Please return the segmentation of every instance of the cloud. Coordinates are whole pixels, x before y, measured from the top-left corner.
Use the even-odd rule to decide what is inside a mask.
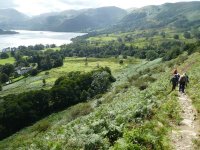
[[[14,1],[15,0],[1,0],[0,3],[0,9],[11,8],[13,8],[17,6]]]
[[[169,2],[188,1],[195,1],[195,0],[0,0],[0,8],[14,8],[20,11],[29,15],[37,15],[42,13],[62,11],[64,10],[75,9],[94,8],[106,6],[115,6],[120,7],[125,9],[133,7],[140,7],[148,5],[157,5]],[[200,0],[196,0],[197,1],[200,1]]]

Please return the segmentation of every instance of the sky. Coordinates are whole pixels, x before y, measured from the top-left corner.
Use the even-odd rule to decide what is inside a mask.
[[[17,9],[17,10],[30,16],[37,15],[44,13],[51,12],[55,12],[72,9],[94,8],[106,6],[116,6],[124,9],[133,8],[138,8],[149,5],[158,5],[169,2],[172,3],[183,1],[200,1],[200,0],[0,0],[0,9],[5,8],[12,8]]]

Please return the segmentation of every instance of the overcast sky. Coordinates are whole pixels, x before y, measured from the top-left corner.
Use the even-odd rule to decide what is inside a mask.
[[[14,8],[28,15],[37,15],[42,13],[59,11],[71,9],[93,8],[105,6],[115,6],[126,9],[130,8],[135,7],[139,8],[148,5],[157,5],[162,4],[168,2],[175,3],[173,2],[186,1],[195,1],[195,0],[0,0],[0,8]],[[196,0],[197,1],[200,1],[200,0]]]

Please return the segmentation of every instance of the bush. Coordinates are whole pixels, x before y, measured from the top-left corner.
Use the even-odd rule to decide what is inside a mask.
[[[32,76],[36,76],[38,74],[38,70],[36,69],[32,69],[30,72],[31,77]]]
[[[146,54],[146,59],[151,61],[157,58],[158,58],[159,54],[158,56],[158,52],[157,54],[154,50],[149,50]]]
[[[179,35],[175,34],[174,37],[174,39],[179,39]]]
[[[50,123],[47,121],[41,121],[43,122],[39,122],[35,127],[34,125],[33,131],[41,132],[45,132],[46,130],[50,128]]]
[[[183,38],[190,39],[191,37],[191,36],[190,32],[184,32],[183,36],[185,37]]]
[[[125,62],[122,60],[120,60],[119,63],[121,65]]]
[[[84,104],[81,104],[74,108],[72,112],[70,113],[71,119],[72,120],[73,120],[81,116],[84,116],[92,112],[93,110],[93,109],[90,104],[86,103],[82,103]]]

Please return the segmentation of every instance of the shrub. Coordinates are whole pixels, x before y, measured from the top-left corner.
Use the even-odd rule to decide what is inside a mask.
[[[119,63],[121,65],[125,62],[122,60],[120,60]]]
[[[30,75],[32,76],[36,76],[38,74],[38,70],[36,69],[34,69],[30,71]]]
[[[47,121],[42,121],[38,123],[38,124],[34,126],[33,131],[42,132],[44,132],[50,128],[50,123]]]
[[[179,35],[175,34],[174,37],[174,39],[179,39]]]
[[[81,104],[74,108],[73,109],[70,114],[71,118],[71,120],[73,120],[81,116],[84,116],[92,112],[93,110],[93,109],[90,104],[86,103],[82,103],[84,104]]]
[[[49,72],[45,72],[45,75],[49,75],[50,73]]]

